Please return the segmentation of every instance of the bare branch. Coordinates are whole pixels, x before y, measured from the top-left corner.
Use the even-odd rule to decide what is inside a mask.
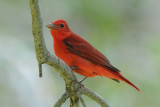
[[[71,96],[70,99],[70,107],[79,107],[79,97],[77,97],[77,94],[75,98],[75,94],[74,96]]]
[[[76,77],[75,79],[71,71],[70,67],[69,67],[62,61],[55,56],[52,56],[49,52],[46,47],[45,42],[43,37],[42,26],[43,25],[40,17],[40,13],[38,4],[38,0],[30,0],[30,5],[32,17],[32,28],[33,26],[32,30],[34,38],[35,46],[35,48],[37,59],[39,63],[40,64],[45,63],[55,68],[60,74],[64,79],[68,86],[69,85],[71,84],[71,80],[72,81],[78,82],[77,81]]]
[[[78,96],[81,102],[83,107],[86,107],[86,105],[81,95],[79,93]]]
[[[61,107],[62,104],[69,98],[70,94],[67,92],[65,92],[59,99],[54,106],[55,107]]]
[[[78,82],[74,75],[72,73],[70,67],[69,67],[62,61],[56,57],[51,55],[47,49],[44,41],[42,29],[42,21],[40,15],[39,7],[38,2],[38,0],[29,0],[30,4],[31,11],[32,17],[32,30],[34,38],[35,47],[37,59],[39,64],[39,71],[41,74],[41,64],[45,63],[55,68],[57,72],[59,72],[61,76],[62,76],[66,83],[66,87],[70,87],[68,89],[72,90],[72,93],[76,93],[75,90],[76,89],[80,86],[76,85],[73,84]],[[76,94],[73,94],[70,96],[71,102],[73,102],[74,103],[70,105],[72,105],[76,104],[75,100],[75,98],[77,102],[79,99]],[[73,88],[70,88],[71,87]]]
[[[88,88],[87,87],[83,87],[82,89],[82,93],[90,98],[95,101],[99,104],[102,106],[100,107],[109,107],[109,103],[108,105],[107,102],[100,96]]]

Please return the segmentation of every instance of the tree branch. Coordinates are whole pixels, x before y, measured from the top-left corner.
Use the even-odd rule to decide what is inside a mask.
[[[64,103],[66,99],[70,97],[70,102],[71,107],[78,107],[79,105],[79,96],[84,93],[84,94],[92,99],[98,103],[103,107],[109,107],[105,100],[103,99],[92,91],[85,87],[80,83],[78,82],[73,73],[71,70],[71,68],[69,67],[62,61],[55,56],[51,55],[47,49],[45,43],[42,30],[42,25],[43,27],[41,16],[40,18],[40,13],[39,9],[38,0],[29,0],[31,10],[32,20],[32,31],[34,39],[35,48],[37,60],[38,60],[39,68],[39,75],[41,78],[42,74],[42,64],[44,64],[44,63],[49,65],[56,69],[56,70],[63,78],[65,82],[66,86],[66,93],[64,93],[60,99],[56,102],[55,107],[59,107]],[[85,106],[84,102],[82,98],[80,98],[83,105],[84,106]]]
[[[81,95],[79,93],[78,96],[83,106],[84,107],[86,107],[86,105]]]
[[[70,96],[68,92],[65,92],[61,97],[56,103],[54,106],[55,107],[61,107],[61,106],[69,97]]]
[[[102,106],[100,107],[109,107],[109,104],[100,96],[88,88],[87,87],[83,87],[82,89],[82,93],[90,98],[95,101],[99,104]]]

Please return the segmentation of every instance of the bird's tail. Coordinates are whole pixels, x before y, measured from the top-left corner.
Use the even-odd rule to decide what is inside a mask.
[[[120,72],[114,72],[114,77],[116,78],[110,78],[113,79],[117,79],[122,81],[128,84],[134,88],[141,93],[142,93],[139,88],[132,83],[130,81],[120,74]],[[105,75],[104,74],[104,76],[105,76]]]
[[[136,86],[123,76],[118,72],[119,74],[119,78],[120,76],[119,80],[123,81],[131,86],[137,90],[141,93],[142,93],[140,89]]]

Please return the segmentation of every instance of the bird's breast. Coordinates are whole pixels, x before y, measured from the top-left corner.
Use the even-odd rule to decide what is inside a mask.
[[[62,41],[55,41],[54,43],[54,47],[55,55],[61,59],[62,60],[69,65],[72,63],[71,57],[71,53],[70,53],[65,45]]]

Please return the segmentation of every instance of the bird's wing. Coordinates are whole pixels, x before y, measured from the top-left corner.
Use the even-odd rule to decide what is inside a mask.
[[[95,64],[111,70],[117,72],[121,72],[118,69],[112,66],[107,58],[101,53],[86,41],[80,37],[78,35],[78,37],[74,35],[73,35],[69,36],[70,37],[64,39],[63,41],[66,46],[66,47],[71,53],[81,57]]]

